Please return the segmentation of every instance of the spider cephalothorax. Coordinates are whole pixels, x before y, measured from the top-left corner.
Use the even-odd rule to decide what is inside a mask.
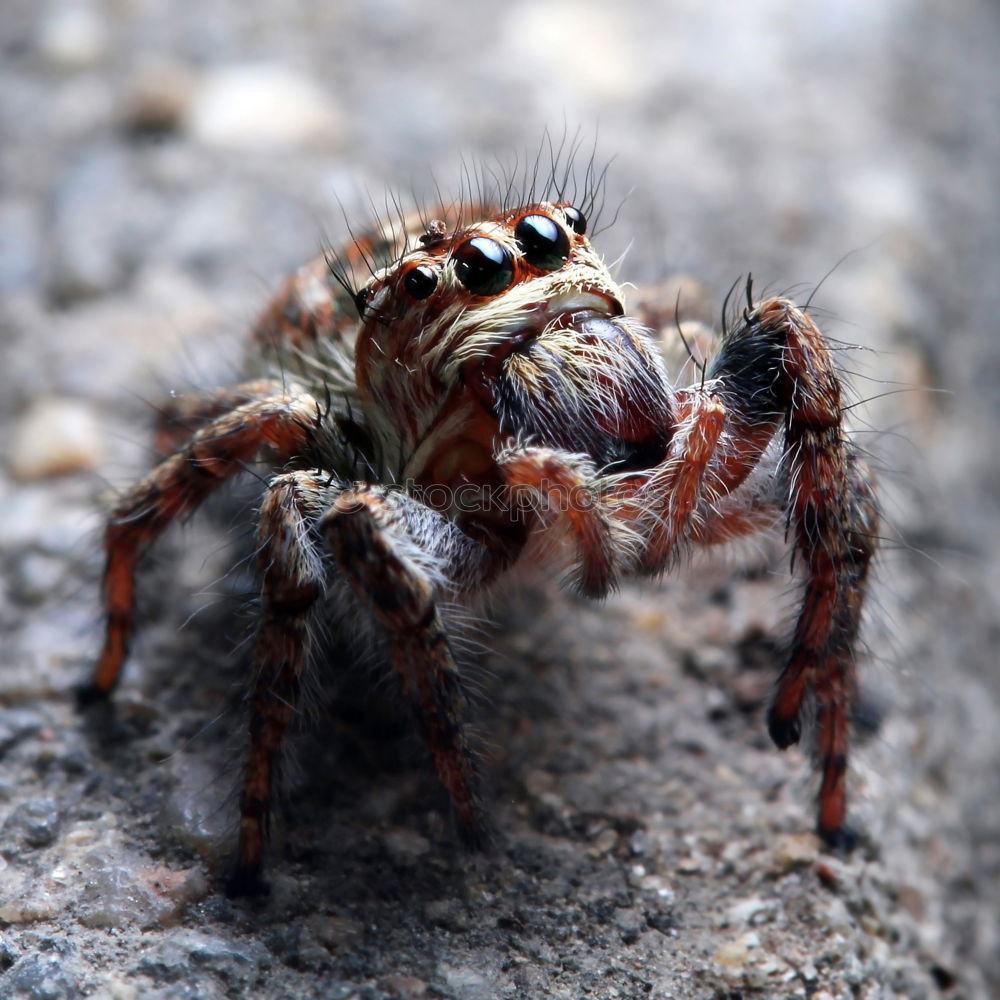
[[[262,606],[255,642],[256,679],[249,701],[249,750],[243,783],[237,888],[255,885],[261,868],[265,828],[284,741],[310,660],[313,623],[349,607],[380,636],[464,828],[475,833],[483,824],[474,763],[464,732],[465,700],[440,606],[483,589],[520,562],[569,554],[569,580],[583,593],[601,597],[627,576],[663,573],[690,544],[714,544],[787,521],[806,579],[802,606],[769,716],[769,732],[781,748],[798,741],[806,702],[814,703],[820,772],[819,831],[828,841],[843,840],[849,714],[856,694],[854,650],[877,523],[873,490],[843,426],[842,387],[828,345],[806,312],[785,299],[751,300],[719,340],[716,355],[693,387],[673,386],[657,341],[639,317],[627,317],[622,291],[588,241],[585,213],[565,201],[540,200],[512,209],[448,210],[354,241],[339,258],[313,262],[288,281],[254,331],[250,381],[197,398],[176,400],[159,438],[173,453],[120,500],[108,522],[105,585],[108,633],[90,694],[108,694],[117,682],[133,626],[134,574],[139,557],[173,519],[195,509],[213,490],[260,456],[276,470],[262,498],[257,529]],[[371,275],[360,287],[348,275],[363,264]]]

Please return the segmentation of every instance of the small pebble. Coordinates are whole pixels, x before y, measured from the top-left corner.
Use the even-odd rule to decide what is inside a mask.
[[[604,855],[613,850],[616,845],[618,840],[618,836],[614,829],[608,828],[601,832],[596,838],[591,846],[587,849],[587,853],[592,857],[599,857]]]
[[[261,964],[269,964],[266,948],[258,942],[240,944],[220,936],[194,931],[181,931],[165,939],[145,955],[139,965],[141,971],[171,982],[185,978],[193,966],[210,972],[221,979],[232,989],[246,989],[256,978]]]
[[[444,899],[427,902],[423,910],[429,922],[452,930],[461,931],[467,930],[469,926],[469,915],[463,905],[456,900]]]
[[[29,550],[13,566],[10,578],[12,596],[20,602],[28,604],[41,602],[54,593],[66,574],[65,561],[55,556]],[[0,750],[3,744],[3,723],[0,719]]]
[[[757,915],[774,908],[775,902],[754,897],[737,902],[727,908],[725,918],[728,924],[750,924]]]
[[[719,947],[713,956],[713,961],[719,966],[727,970],[741,972],[750,959],[751,950],[759,946],[760,941],[758,935],[752,931],[737,938],[726,942]]]
[[[645,914],[639,909],[622,909],[615,911],[614,922],[621,936],[623,942],[627,945],[637,941],[647,922]]]
[[[456,966],[450,966],[442,962],[437,971],[443,978],[452,994],[467,1000],[493,1000],[496,996],[494,986],[485,970],[470,965]]]
[[[11,472],[18,480],[31,481],[73,472],[90,470],[98,466],[102,459],[102,446],[96,418],[91,408],[81,401],[50,398],[36,401],[22,416],[15,426],[9,459]]]
[[[25,802],[18,806],[7,819],[3,828],[3,841],[6,846],[17,841],[31,848],[46,847],[55,841],[62,816],[57,803],[50,799],[37,799]]]
[[[126,128],[135,133],[154,134],[170,133],[178,128],[186,116],[196,89],[196,81],[192,73],[185,67],[177,63],[163,61],[144,66],[131,83],[121,109],[121,118]]]
[[[109,42],[106,22],[89,3],[65,3],[54,8],[40,23],[36,42],[38,50],[54,69],[64,72],[75,72],[93,68],[99,65],[107,53]]]
[[[819,856],[820,844],[818,837],[812,834],[792,834],[779,837],[773,851],[774,860],[777,867],[780,871],[785,872],[798,868],[807,866],[815,862]]]
[[[427,995],[428,983],[414,976],[405,974],[390,974],[382,979],[379,984],[380,988],[401,1000],[420,1000]]]
[[[15,962],[0,981],[0,1000],[75,1000],[81,995],[76,976],[66,961],[54,955],[35,953],[27,955]]]
[[[38,732],[42,726],[42,718],[35,713],[25,709],[11,709],[0,713],[0,754],[8,751],[22,740]]]
[[[675,868],[678,873],[687,875],[700,873],[705,870],[705,860],[695,856],[690,856],[679,860]]]
[[[424,837],[416,832],[403,829],[395,829],[384,834],[382,840],[388,854],[394,863],[401,866],[412,866],[418,864],[420,859],[430,851],[430,842]]]
[[[79,922],[85,926],[99,928],[115,928],[133,925],[148,928],[171,923],[188,903],[204,896],[209,888],[203,876],[196,872],[174,872],[130,858],[125,852],[99,850],[87,855],[82,866],[85,880]]]
[[[62,893],[49,891],[47,884],[43,881],[39,883],[29,883],[25,890],[0,902],[0,925],[39,924],[56,919],[65,910],[66,900]]]

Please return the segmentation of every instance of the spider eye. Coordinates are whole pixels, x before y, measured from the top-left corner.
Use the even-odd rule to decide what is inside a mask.
[[[511,285],[514,275],[514,268],[512,256],[495,240],[485,237],[474,237],[463,244],[454,251],[453,256],[456,274],[463,285],[472,293],[478,295],[492,295],[500,293]]]
[[[563,207],[564,214],[569,225],[575,233],[582,235],[586,234],[587,228],[587,221],[583,213],[572,205]]]
[[[367,288],[363,288],[354,295],[354,303],[360,317],[363,321],[368,303],[371,297],[371,290]]]
[[[419,300],[425,299],[433,293],[438,283],[438,276],[436,271],[427,265],[419,265],[409,270],[403,280],[403,286],[412,298]]]
[[[541,214],[535,214],[523,217],[515,227],[514,234],[527,261],[534,266],[550,271],[560,268],[568,258],[570,250],[569,240],[564,230],[549,217]]]

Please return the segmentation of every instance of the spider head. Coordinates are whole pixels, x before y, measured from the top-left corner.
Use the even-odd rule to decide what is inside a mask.
[[[514,354],[542,338],[559,339],[570,347],[579,334],[582,342],[607,333],[607,325],[623,315],[622,292],[586,238],[587,221],[578,209],[567,203],[539,202],[468,224],[430,221],[422,232],[407,236],[404,252],[390,265],[377,273],[355,296],[362,323],[357,342],[357,382],[375,425],[382,425],[382,437],[398,436],[410,451],[440,422],[441,414],[460,401],[477,401],[498,420],[499,386]]]

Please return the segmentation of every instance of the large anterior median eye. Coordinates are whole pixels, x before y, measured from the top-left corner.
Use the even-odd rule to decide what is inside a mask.
[[[563,229],[547,216],[538,214],[523,217],[515,227],[514,234],[529,264],[550,271],[560,268],[568,258],[570,249],[568,237]]]
[[[461,245],[453,253],[456,275],[464,286],[475,295],[493,295],[502,292],[512,283],[514,274],[513,260],[507,250],[494,240],[487,237],[474,237]]]

